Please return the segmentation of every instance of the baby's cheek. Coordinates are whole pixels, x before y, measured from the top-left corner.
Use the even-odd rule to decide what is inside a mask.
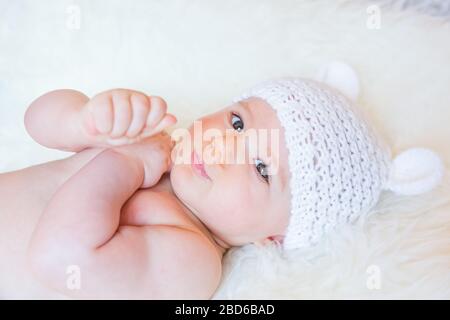
[[[228,213],[226,217],[229,223],[237,229],[247,228],[253,224],[254,219],[255,211],[248,196],[247,190],[242,190],[242,188],[235,188],[232,190],[230,190],[226,196],[231,200],[227,204],[226,208]]]

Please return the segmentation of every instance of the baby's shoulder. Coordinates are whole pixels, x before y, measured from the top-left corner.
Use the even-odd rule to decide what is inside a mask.
[[[181,204],[177,197],[172,193],[168,191],[159,189],[152,188],[138,190],[127,202],[122,209],[121,220],[120,225],[141,226],[164,226],[173,227],[179,230],[188,230],[192,232],[197,233],[222,256],[222,251],[217,245],[213,237],[209,231],[193,213]]]
[[[135,193],[125,204],[122,208],[120,225],[141,226],[146,226],[159,225],[172,226],[180,228],[187,228],[189,229],[195,226],[185,213],[183,209],[179,204],[174,196],[168,192],[162,191],[155,191],[151,189],[142,189],[135,192]]]
[[[196,297],[204,299],[209,298],[213,293],[220,282],[222,270],[222,258],[209,237],[189,219],[189,217],[171,193],[162,191],[154,191],[150,189],[144,189],[136,192],[123,207],[121,226],[142,226],[141,231],[146,233],[145,237],[148,241],[154,258],[164,266],[165,274],[170,275],[170,279],[164,279],[165,286],[175,286],[171,288],[164,288],[168,292],[177,292],[182,296],[191,296],[194,291]],[[173,278],[179,279],[174,283]]]

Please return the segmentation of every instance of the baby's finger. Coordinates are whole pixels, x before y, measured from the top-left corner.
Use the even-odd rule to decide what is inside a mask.
[[[81,123],[86,132],[90,135],[95,136],[101,133],[97,130],[92,112],[87,107],[83,109],[82,110],[80,114],[81,116]]]
[[[177,120],[175,116],[171,114],[166,114],[160,122],[153,128],[148,128],[144,130],[143,136],[148,136],[153,135],[164,130],[166,128],[170,126],[176,124]]]
[[[147,118],[146,125],[148,128],[152,128],[156,126],[161,120],[164,116],[166,114],[167,106],[166,102],[160,97],[156,96],[151,96],[150,99],[150,110]]]
[[[134,137],[138,135],[142,130],[146,124],[147,117],[148,115],[150,102],[148,97],[142,94],[137,95],[133,94],[131,97],[132,111],[132,118],[131,123],[128,129],[127,134],[128,137]]]
[[[125,136],[115,139],[109,138],[106,139],[106,143],[111,146],[119,146],[133,143],[136,140],[127,137]]]
[[[96,128],[100,134],[108,134],[112,130],[113,126],[113,110],[112,101],[107,98],[101,98],[89,109],[93,117]]]
[[[110,135],[113,139],[124,135],[129,127],[131,121],[132,115],[131,105],[129,100],[129,96],[126,92],[125,94],[116,94],[112,96],[113,101],[114,115],[114,120],[113,129]]]

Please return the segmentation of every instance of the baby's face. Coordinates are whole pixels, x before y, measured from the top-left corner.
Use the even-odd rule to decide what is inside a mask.
[[[216,239],[230,246],[237,246],[252,242],[261,242],[270,237],[284,235],[288,223],[290,203],[288,155],[284,140],[284,133],[274,110],[263,100],[256,98],[250,98],[199,119],[189,128],[189,135],[176,145],[174,150],[179,154],[181,148],[186,160],[186,151],[192,160],[174,164],[171,173],[171,179],[173,190],[179,198],[208,228]],[[197,157],[203,160],[203,165],[198,165]]]

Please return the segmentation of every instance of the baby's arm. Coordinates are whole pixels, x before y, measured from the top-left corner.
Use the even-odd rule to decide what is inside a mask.
[[[85,298],[208,298],[212,291],[212,287],[204,288],[206,282],[209,287],[218,274],[205,272],[204,265],[213,261],[216,253],[208,249],[202,236],[194,232],[168,226],[130,226],[118,225],[122,206],[139,187],[153,185],[171,164],[164,158],[169,156],[167,140],[155,143],[148,142],[104,150],[67,181],[56,193],[43,213],[30,242],[29,261],[34,274],[46,285],[72,297]],[[70,274],[66,273],[72,265],[80,271],[80,288],[71,289],[67,284]],[[161,139],[157,136],[148,139]],[[190,277],[183,277],[187,273]]]
[[[88,147],[105,147],[136,142],[143,138],[159,132],[165,127],[176,122],[176,118],[172,115],[166,113],[167,106],[164,100],[156,96],[149,97],[143,93],[126,89],[115,89],[103,92],[90,99],[82,93],[74,90],[64,89],[47,93],[33,101],[27,110],[25,116],[25,126],[31,137],[40,144],[48,147],[62,150],[78,152]]]
[[[80,92],[73,90],[57,90],[44,94],[31,103],[25,114],[25,127],[32,138],[37,142],[47,147],[68,151],[80,151],[86,147],[88,138],[81,128],[78,115],[89,100],[87,96]]]

